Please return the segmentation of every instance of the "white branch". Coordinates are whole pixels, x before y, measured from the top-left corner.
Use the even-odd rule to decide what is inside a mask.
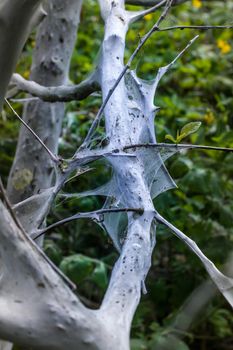
[[[13,74],[11,81],[12,84],[16,86],[20,90],[26,92],[43,100],[49,102],[66,102],[76,100],[82,100],[89,96],[90,94],[99,90],[99,85],[95,76],[95,72],[91,76],[77,85],[71,85],[53,86],[49,87],[43,86],[33,81],[29,81],[25,79],[19,74]]]
[[[233,279],[222,274],[216,267],[213,262],[208,259],[200,249],[194,241],[187,236],[181,231],[177,228],[156,212],[155,215],[155,219],[160,223],[166,226],[180,239],[196,254],[203,264],[208,273],[220,291],[224,296],[233,308]]]
[[[1,266],[4,266],[1,270],[0,291],[0,336],[4,339],[10,340],[26,346],[44,346],[53,348],[56,343],[57,349],[61,349],[59,342],[64,345],[63,333],[59,331],[59,327],[67,329],[67,321],[69,317],[73,317],[73,324],[82,328],[82,318],[85,317],[85,309],[46,260],[44,255],[34,243],[17,227],[9,214],[0,201],[0,238],[1,242],[0,249]],[[71,337],[76,337],[74,332]]]
[[[43,229],[40,229],[33,233],[32,232],[31,238],[36,239],[57,227],[72,221],[84,218],[89,218],[97,222],[101,222],[102,218],[103,215],[107,213],[130,213],[130,212],[139,214],[143,213],[143,210],[139,208],[115,208],[111,209],[102,209],[91,212],[88,212],[78,213],[74,215],[59,221]]]
[[[163,0],[149,9],[140,11],[134,11],[136,12],[130,11],[127,12],[129,20],[129,23],[132,23],[136,21],[142,17],[146,15],[154,12],[163,5],[166,4],[167,0]]]

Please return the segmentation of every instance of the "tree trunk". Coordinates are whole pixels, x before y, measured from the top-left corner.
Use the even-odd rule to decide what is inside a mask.
[[[129,349],[129,342],[130,328],[133,316],[140,299],[143,282],[150,266],[152,249],[150,237],[151,228],[153,217],[152,212],[154,209],[149,189],[144,180],[144,169],[139,159],[117,154],[108,158],[114,170],[115,182],[115,192],[111,195],[116,197],[123,207],[130,208],[142,208],[146,212],[142,214],[128,214],[128,225],[127,232],[120,257],[114,268],[109,286],[101,307],[100,313],[107,314],[113,319],[121,346],[120,348],[125,350]],[[124,1],[116,1],[108,7],[102,1],[102,15],[105,21],[105,35],[102,46],[102,53],[100,67],[100,81],[104,100],[114,84],[117,80],[124,67],[125,36],[128,28],[128,19],[127,14],[124,8]],[[133,122],[130,116],[128,91],[125,83],[125,79],[122,79],[107,104],[104,111],[106,130],[106,135],[109,140],[109,147],[118,148],[139,142],[138,135],[138,130],[134,135],[133,128]],[[132,93],[132,99],[136,100],[136,96]],[[111,347],[115,350],[117,347]],[[142,124],[139,128],[143,128]]]
[[[47,16],[40,25],[37,31],[36,44],[31,71],[31,79],[46,86],[55,86],[68,83],[70,61],[76,38],[82,3],[82,0],[76,0],[56,1],[47,2],[46,8]],[[12,203],[16,203],[20,202],[36,193],[41,189],[45,189],[50,187],[53,179],[53,170],[50,159],[43,148],[28,130],[21,126],[16,153],[8,181],[8,195]],[[49,103],[38,100],[29,103],[24,107],[23,118],[44,142],[53,153],[57,153],[58,143],[64,115],[64,103]],[[0,350],[11,350],[11,343],[0,342]],[[29,219],[24,225],[25,230],[28,231]]]
[[[31,79],[45,86],[56,86],[68,83],[70,60],[74,47],[80,15],[82,0],[53,0],[48,2],[46,8],[47,16],[41,24],[37,32],[36,43],[31,71]],[[13,165],[10,173],[7,190],[11,203],[17,203],[41,191],[50,187],[54,175],[51,160],[46,152],[31,133],[23,126],[21,126],[16,153]],[[36,133],[53,153],[57,153],[59,137],[61,133],[62,122],[64,115],[64,103],[50,103],[39,100],[30,102],[25,106],[23,114],[23,119]]]

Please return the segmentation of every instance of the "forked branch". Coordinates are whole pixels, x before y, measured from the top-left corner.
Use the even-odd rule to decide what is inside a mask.
[[[59,221],[43,229],[39,229],[34,233],[30,236],[34,239],[37,239],[43,235],[49,232],[55,228],[75,220],[87,218],[92,219],[92,220],[97,222],[101,222],[101,216],[102,216],[107,213],[134,213],[141,214],[143,213],[143,209],[137,208],[110,208],[108,209],[102,209],[91,212],[78,213],[74,215]]]
[[[25,79],[19,74],[14,74],[11,81],[19,90],[26,92],[43,100],[49,102],[67,102],[75,100],[76,101],[84,99],[94,92],[99,91],[99,84],[95,78],[95,74],[89,75],[91,76],[77,85],[66,85],[50,87],[43,86],[33,81],[29,81]]]

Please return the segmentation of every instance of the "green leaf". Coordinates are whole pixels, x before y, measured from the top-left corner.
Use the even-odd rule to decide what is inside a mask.
[[[44,251],[49,258],[57,265],[59,265],[62,259],[62,252],[57,244],[50,240],[45,240],[44,245]]]
[[[233,319],[232,312],[228,310],[224,309],[220,309],[218,310],[217,310],[212,314],[210,319],[209,321],[212,326],[214,329],[215,333],[218,337],[223,338],[229,337],[232,335],[232,331]]]
[[[201,122],[191,122],[187,124],[181,129],[181,131],[179,137],[177,138],[177,142],[179,142],[184,138],[190,135],[191,134],[195,133],[200,127],[201,126]]]
[[[85,256],[80,254],[76,254],[68,257],[65,257],[62,261],[60,265],[60,269],[75,283],[77,284],[81,282],[87,277],[94,271],[95,265],[92,260],[91,258]]]
[[[65,257],[60,264],[60,268],[74,283],[78,284],[87,278],[95,283],[99,287],[103,289],[106,288],[108,282],[106,266],[104,262],[89,257],[81,254],[78,254],[67,257]]]
[[[195,133],[200,127],[201,126],[201,122],[191,122],[187,124],[182,128],[180,134],[178,130],[177,131],[176,139],[174,139],[174,137],[172,135],[168,134],[165,136],[165,139],[169,140],[176,144],[183,140],[183,139],[191,134]]]
[[[169,140],[173,142],[173,143],[177,143],[177,142],[172,135],[167,134],[165,137],[166,140]]]
[[[108,283],[107,273],[106,266],[103,262],[99,262],[101,263],[98,263],[91,276],[91,280],[95,282],[100,288],[106,288]]]

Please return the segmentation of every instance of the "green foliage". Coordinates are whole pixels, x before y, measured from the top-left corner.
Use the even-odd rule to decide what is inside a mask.
[[[151,341],[149,346],[149,350],[159,349],[160,350],[189,350],[189,348],[186,343],[173,336],[168,334],[163,334],[165,335],[160,334],[156,334]]]
[[[134,350],[147,350],[147,348],[145,344],[145,341],[142,339],[131,339],[131,349]]]
[[[57,265],[59,265],[62,259],[62,252],[58,245],[52,240],[50,240],[46,239],[44,243],[44,250],[48,257]]]
[[[210,323],[213,328],[215,333],[218,337],[223,338],[232,336],[233,322],[233,316],[231,311],[224,309],[217,309],[219,310],[215,310],[210,320]]]
[[[85,256],[81,254],[75,254],[77,255],[72,255],[64,258],[61,262],[59,267],[74,283],[78,285],[86,279],[88,279],[93,282],[102,289],[106,288],[107,282],[107,272],[106,265],[101,261]]]

